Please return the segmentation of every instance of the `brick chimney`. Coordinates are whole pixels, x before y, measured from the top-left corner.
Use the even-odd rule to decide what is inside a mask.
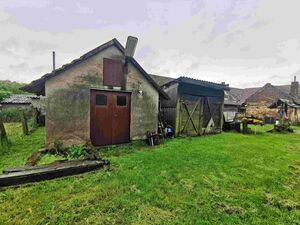
[[[296,76],[294,76],[294,81],[292,82],[291,83],[290,95],[295,98],[297,98],[299,94],[299,83],[300,82],[296,81]]]

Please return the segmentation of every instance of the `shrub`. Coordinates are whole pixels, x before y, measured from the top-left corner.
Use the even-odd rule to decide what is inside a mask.
[[[85,157],[87,154],[87,147],[84,145],[72,145],[72,146],[68,148],[68,156],[71,158],[76,159]]]
[[[1,116],[2,114],[3,122],[7,123],[12,122],[21,122],[20,114],[19,113],[20,109],[18,108],[5,108],[1,110],[0,111]],[[27,118],[31,118],[33,115],[33,113],[31,109],[23,109]]]
[[[67,153],[63,147],[63,142],[59,140],[56,139],[53,144],[53,148],[50,151],[51,154],[54,154],[60,156],[66,157],[67,155]]]

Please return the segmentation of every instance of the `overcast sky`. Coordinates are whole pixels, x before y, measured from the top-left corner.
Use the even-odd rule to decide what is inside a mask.
[[[218,82],[224,81],[234,87],[246,87],[261,86],[268,82],[275,84],[290,84],[294,74],[299,74],[300,81],[300,0],[207,0],[179,1],[105,0],[0,0],[0,79],[8,79],[21,82],[29,82],[52,70],[52,51],[55,50],[57,55],[57,66],[67,63],[90,50],[115,37],[124,45],[128,35],[137,36],[139,40],[135,57],[147,72],[167,76],[176,77],[183,75],[195,78]]]

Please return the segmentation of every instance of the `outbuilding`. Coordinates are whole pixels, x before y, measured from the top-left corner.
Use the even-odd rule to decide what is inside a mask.
[[[39,101],[40,97],[35,95],[22,95],[18,94],[20,95],[12,95],[2,100],[0,103],[2,109],[30,109],[30,108],[34,102]]]
[[[124,143],[134,140],[145,138],[147,131],[153,132],[157,131],[158,118],[159,98],[168,99],[167,95],[148,74],[133,57],[138,38],[128,37],[125,49],[116,38],[88,52],[70,63],[58,68],[25,86],[23,90],[45,96],[46,128],[46,141],[48,145],[53,144],[56,140],[62,141],[65,146],[73,144],[89,144],[96,146]]]
[[[215,83],[201,80],[198,80],[186,77],[180,77],[167,83],[162,86],[163,90],[169,95],[170,99],[161,99],[161,109],[162,119],[166,125],[173,127],[176,136],[194,136],[212,133],[218,133],[222,131],[224,99],[224,91],[229,85]]]

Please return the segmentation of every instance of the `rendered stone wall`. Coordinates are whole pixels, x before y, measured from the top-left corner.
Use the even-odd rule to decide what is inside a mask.
[[[87,60],[77,65],[55,77],[48,80],[45,85],[46,98],[45,100],[46,122],[46,141],[49,146],[56,140],[60,140],[67,146],[74,144],[90,144],[90,88],[103,89],[108,88],[103,85],[103,58],[107,58],[121,60],[125,63],[125,59],[121,52],[115,47],[110,47]],[[156,131],[157,125],[157,118],[159,97],[158,93],[153,87],[133,65],[129,64],[128,69],[127,83],[126,90],[132,91],[131,102],[131,114],[130,135],[131,141],[145,137],[146,131]],[[139,94],[138,90],[142,90],[142,94]]]

